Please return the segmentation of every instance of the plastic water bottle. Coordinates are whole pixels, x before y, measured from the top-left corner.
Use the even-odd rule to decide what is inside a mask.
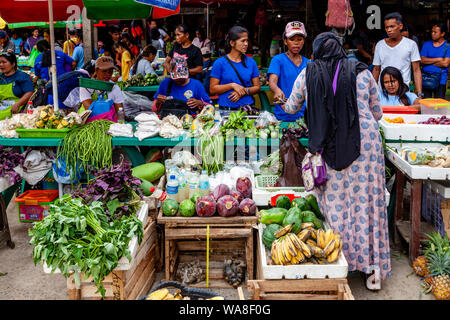
[[[207,174],[206,170],[203,170],[200,176],[199,180],[199,184],[198,188],[200,193],[205,196],[206,195],[208,195],[210,191],[209,178]]]
[[[178,202],[179,194],[179,184],[177,179],[175,175],[171,175],[166,187],[167,193],[167,198],[172,199]]]
[[[122,123],[122,125],[125,121],[125,117],[123,107],[119,107],[118,114],[118,123]]]
[[[188,183],[189,185],[189,198],[191,198],[194,194],[194,193],[198,192],[199,178],[198,173],[194,172],[192,172],[191,176]]]
[[[179,203],[188,198],[187,197],[185,192],[186,184],[186,179],[185,175],[183,171],[180,171],[178,178],[179,186]]]
[[[157,190],[154,186],[152,187],[151,187],[149,191],[151,192],[150,197],[158,199],[159,201],[163,201],[166,200],[167,196],[167,193],[165,191],[158,189]]]
[[[180,192],[182,192],[183,196],[184,199],[188,199],[190,198],[189,195],[189,183],[192,173],[190,168],[187,168],[184,174],[184,181],[185,179],[184,189]]]
[[[31,101],[29,101],[27,107],[27,114],[33,114],[34,110],[33,109],[33,102]]]

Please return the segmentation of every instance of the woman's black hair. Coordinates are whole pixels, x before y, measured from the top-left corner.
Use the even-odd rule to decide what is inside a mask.
[[[250,34],[249,33],[249,31],[244,27],[236,25],[231,28],[228,33],[225,48],[228,54],[231,50],[231,41],[236,41],[241,38],[244,33]],[[241,54],[241,58],[243,66],[246,68],[246,56],[245,54]]]
[[[388,94],[384,83],[384,76],[387,75],[395,79],[399,82],[399,88],[396,94],[399,98],[402,103],[406,106],[410,105],[410,103],[409,99],[406,94],[409,90],[408,86],[404,83],[402,74],[399,69],[389,66],[391,67],[386,67],[382,72],[380,78],[381,85],[382,91],[385,97],[388,98]]]
[[[50,67],[51,65],[51,54],[50,45],[47,40],[46,40],[42,39],[44,40],[39,40],[36,44],[37,50],[42,53],[42,67]]]
[[[4,57],[10,64],[14,64],[14,68],[17,72],[18,66],[17,59],[15,54],[10,52],[2,52],[1,54],[0,52],[0,57]]]
[[[204,29],[202,28],[197,28],[196,32],[199,32],[203,40],[207,39],[206,38],[206,34]]]
[[[95,60],[92,60],[88,62],[83,66],[83,69],[87,71],[88,72],[90,76],[94,74],[95,72]]]
[[[129,52],[129,53],[132,59],[133,57],[134,59],[134,55],[133,54],[127,45],[123,40],[121,40],[113,45],[115,46],[113,47],[117,48],[122,47]]]
[[[158,29],[156,28],[152,28],[150,32],[150,36],[152,40],[159,40],[159,39],[161,35]]]
[[[436,21],[432,24],[433,28],[435,26],[439,28],[441,33],[443,33],[447,34],[447,28],[445,23]]]
[[[122,40],[123,38],[127,38],[130,42],[130,43],[134,44],[134,38],[127,32],[122,32],[121,35]]]
[[[189,40],[192,41],[194,37],[193,31],[192,33],[190,26],[189,28],[186,24],[180,24],[174,29],[177,30],[178,30],[183,33],[186,34],[186,33],[189,34]]]
[[[141,53],[137,56],[136,60],[132,67],[132,75],[135,75],[137,71],[138,64],[141,59],[145,57],[149,57],[150,55],[151,54],[156,55],[157,51],[157,50],[154,46],[150,45],[146,45],[148,46],[145,46]]]

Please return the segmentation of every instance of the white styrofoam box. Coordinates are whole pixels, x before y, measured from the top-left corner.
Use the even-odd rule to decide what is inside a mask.
[[[448,199],[450,199],[450,181],[440,181],[439,183],[434,181],[430,181],[431,188],[436,192],[440,194],[443,198]]]
[[[402,159],[400,155],[388,148],[387,151],[387,156],[390,161],[397,167],[405,173],[408,177],[412,179],[433,180],[450,180],[450,168],[434,168],[429,166],[423,165],[413,165],[409,164],[406,160]],[[444,145],[436,143],[422,144],[424,143],[387,143],[387,146],[396,148],[398,151],[402,147],[412,147],[421,148],[426,146],[429,149],[436,149],[444,147]]]
[[[137,237],[136,235],[130,240],[128,249],[130,250],[130,254],[132,258],[131,262],[124,256],[121,257],[115,270],[128,270],[130,269],[138,248],[139,246]],[[143,227],[145,226],[148,216],[148,204],[142,201],[142,205],[137,215],[138,219],[142,222]],[[50,274],[52,269],[44,263],[43,268],[45,273]],[[60,269],[56,269],[54,273],[61,273]]]
[[[348,271],[348,264],[341,250],[339,259],[335,262],[331,264],[319,265],[292,265],[288,266],[276,265],[267,265],[266,248],[262,240],[262,234],[266,225],[260,224],[258,226],[258,237],[260,254],[262,265],[262,273],[263,279],[302,279],[306,278],[311,279],[338,278],[346,278]],[[324,228],[328,229],[327,223]]]
[[[431,117],[437,118],[441,115],[419,114],[421,115],[403,114],[385,114],[379,122],[380,127],[383,129],[385,135],[385,139],[389,140],[426,141],[446,142],[450,140],[450,125],[437,125],[419,124],[417,122],[426,121]],[[393,119],[401,116],[406,123],[403,124],[390,123],[383,119],[385,118]],[[409,124],[409,122],[415,122],[418,124]]]

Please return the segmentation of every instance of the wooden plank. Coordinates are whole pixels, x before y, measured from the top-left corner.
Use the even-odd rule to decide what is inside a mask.
[[[135,300],[140,297],[138,297],[138,295],[142,290],[143,288],[153,284],[155,276],[156,276],[155,271],[155,269],[149,265],[144,271],[139,279],[137,283],[140,285],[135,286],[131,292],[127,300]]]
[[[331,295],[309,294],[292,294],[278,293],[276,294],[261,294],[260,296],[261,300],[338,300],[336,295]]]
[[[395,223],[396,227],[398,230],[403,239],[409,244],[410,243],[411,225],[411,221],[406,221],[400,220]],[[434,226],[427,222],[423,221],[421,222],[420,231],[421,229],[420,237],[420,241],[424,241],[428,238],[424,234],[429,234],[436,231],[434,227]]]
[[[340,300],[344,300],[344,293],[345,289],[344,288],[344,284],[338,284],[338,288],[337,299]]]
[[[404,190],[405,176],[401,170],[397,170],[396,175],[396,195],[395,214],[396,220],[403,220],[404,208],[403,200],[404,198]]]
[[[353,296],[350,288],[346,283],[344,286],[344,300],[355,300],[354,296]]]
[[[227,241],[210,241],[209,248],[214,251],[219,251],[223,250],[225,251],[242,250],[245,246],[245,240],[231,240]],[[180,251],[206,251],[206,241],[193,240],[195,241],[177,241],[177,246]]]
[[[422,184],[422,180],[412,180],[411,201],[411,206],[410,210],[411,214],[411,241],[409,245],[409,254],[410,264],[412,265],[414,261],[419,255],[420,241],[420,226],[421,212]]]
[[[227,289],[234,288],[224,280],[223,279],[221,280],[215,280],[209,281],[209,288],[220,288]],[[194,284],[190,284],[189,287],[198,288],[206,288],[206,281],[204,281]]]
[[[141,262],[138,267],[133,274],[127,281],[125,284],[125,297],[129,296],[130,291],[135,287],[137,282],[141,275],[147,267],[153,268],[155,267],[155,263],[154,254],[155,246],[148,252],[147,257],[141,261]]]
[[[137,253],[135,257],[132,261],[131,268],[125,272],[125,281],[129,281],[127,280],[134,274],[136,269],[141,263],[143,259],[147,256],[150,251],[152,251],[154,256],[156,251],[157,251],[155,240],[153,236],[151,238],[147,239],[147,242],[141,244],[142,250],[141,249],[139,253]]]
[[[207,231],[206,228],[196,228],[194,229],[166,229],[165,235],[167,240],[184,239],[205,239],[207,235]],[[218,229],[210,229],[210,233],[209,235],[210,239],[216,239],[221,238],[226,239],[246,238],[251,236],[252,229],[239,229],[223,228]]]
[[[242,287],[238,287],[237,290],[239,300],[245,300],[245,295],[244,297],[243,289]]]
[[[209,224],[210,226],[215,225],[221,225],[225,224],[230,225],[256,225],[258,220],[257,216],[246,216],[224,217],[217,216],[209,217],[183,217],[181,216],[167,217],[162,214],[162,210],[160,210],[157,219],[158,224],[169,224],[172,226],[205,226]]]
[[[68,294],[69,300],[80,300],[81,298],[81,290],[78,288],[77,287],[74,281],[73,276],[71,276],[67,278],[67,284]]]
[[[112,285],[113,291],[114,300],[123,300],[125,299],[124,290],[124,272],[122,271],[113,271],[112,274],[113,281]]]
[[[262,292],[289,292],[312,291],[337,291],[338,284],[347,284],[347,279],[303,279],[301,280],[249,280],[249,282],[256,282],[260,287]]]
[[[81,299],[86,300],[102,300],[102,297],[100,293],[94,293],[98,290],[96,286],[88,285],[84,285],[80,287],[81,293]],[[114,296],[113,293],[113,289],[112,287],[108,285],[109,286],[105,286],[106,293],[105,294],[105,300],[113,300]]]

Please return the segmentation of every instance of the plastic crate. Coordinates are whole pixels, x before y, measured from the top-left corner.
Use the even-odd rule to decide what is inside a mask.
[[[110,82],[93,79],[81,77],[79,79],[79,83],[80,87],[88,88],[103,91],[112,91],[114,84],[113,82]]]
[[[17,197],[14,201],[17,203],[19,220],[21,222],[30,222],[41,221],[44,217],[48,215],[49,206],[58,198],[59,194],[58,190],[29,190]]]
[[[383,114],[416,114],[420,112],[416,109],[412,107],[408,106],[382,106]]]
[[[16,130],[17,134],[18,132],[19,138],[64,138],[69,131],[73,129],[72,128],[60,129],[23,129],[17,128]]]
[[[256,177],[256,188],[262,190],[272,192],[276,192],[280,191],[291,190],[295,192],[305,192],[305,188],[303,187],[266,187],[266,185],[274,185],[279,177],[275,175],[260,175]]]
[[[421,108],[421,113],[424,114],[445,115],[450,115],[450,102],[446,100],[442,99],[434,99],[428,98],[430,99],[422,99],[419,101]]]
[[[444,197],[433,187],[431,183],[427,181],[423,183],[422,202],[422,216],[427,222],[432,224],[439,233],[444,236],[445,232],[445,228],[443,218],[441,212],[441,203],[448,199]]]
[[[52,170],[50,170],[48,174],[42,179],[42,186],[44,190],[58,190],[59,187],[58,182],[57,183],[53,176]]]

